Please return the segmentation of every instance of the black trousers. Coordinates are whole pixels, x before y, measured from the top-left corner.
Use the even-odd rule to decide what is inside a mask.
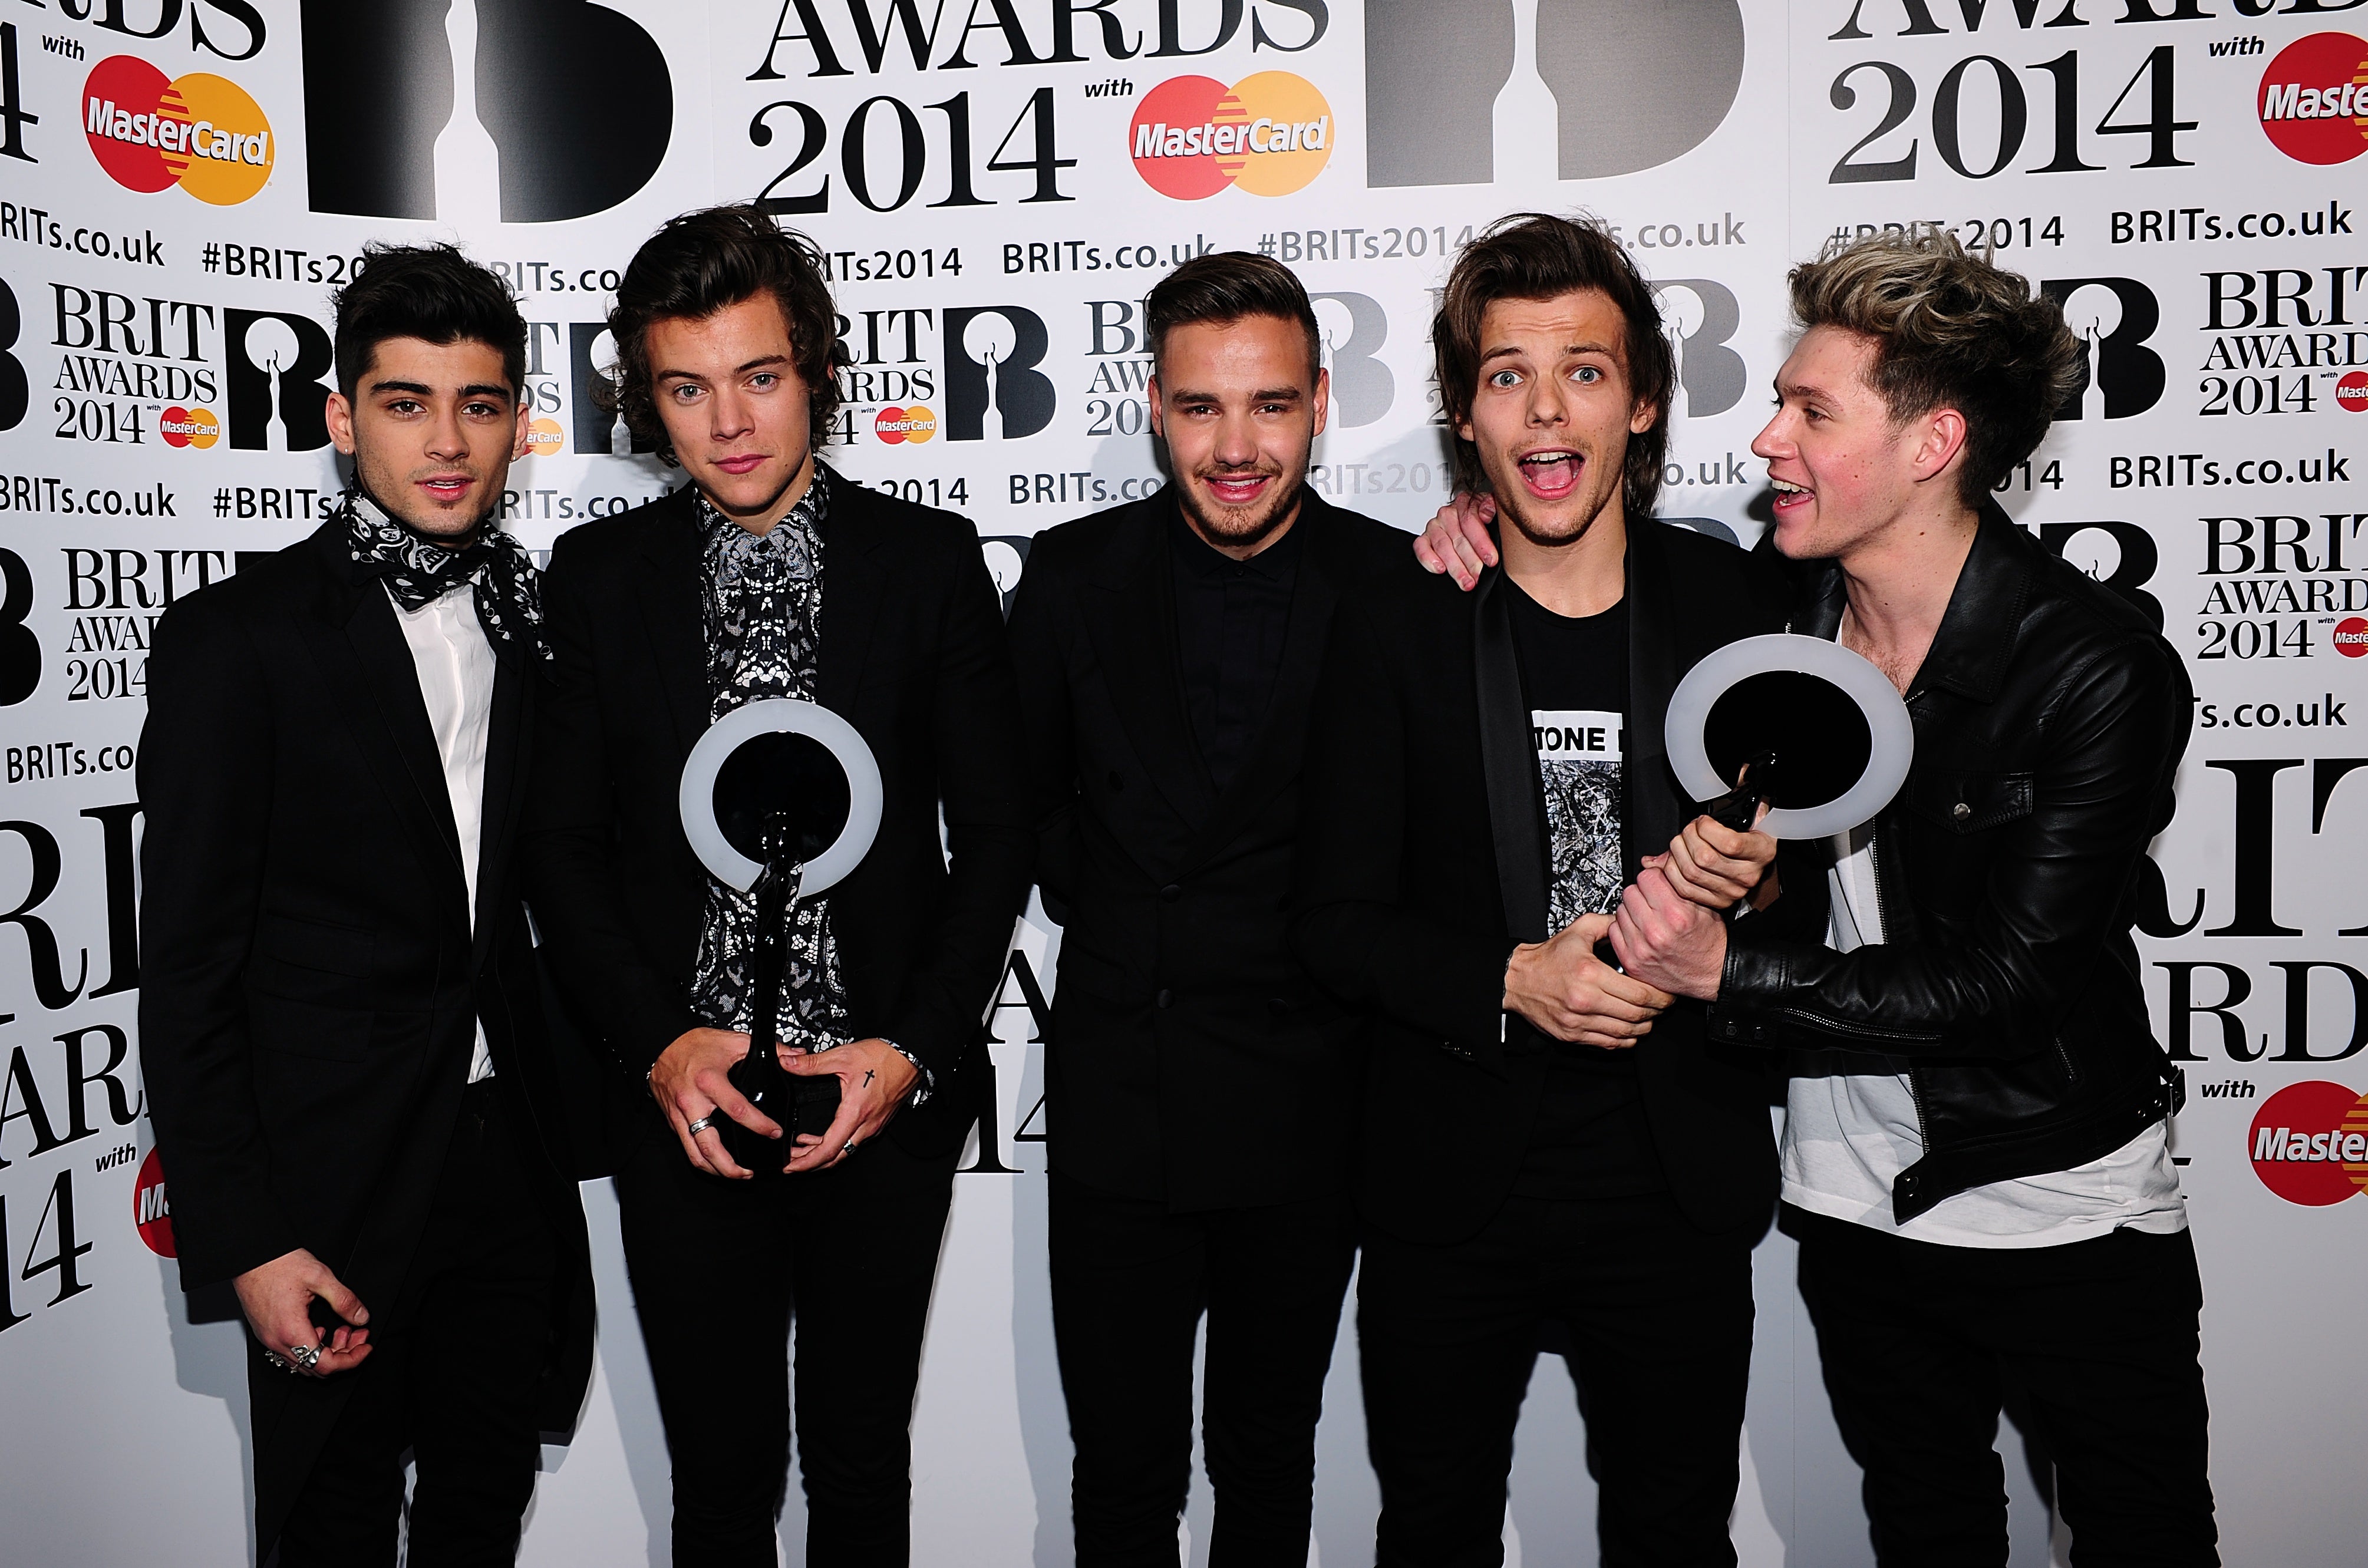
[[[406,1449],[416,1461],[406,1560],[413,1568],[466,1568],[513,1563],[541,1458],[535,1392],[548,1358],[559,1254],[520,1131],[496,1079],[468,1088],[422,1238],[394,1313],[373,1313],[372,1355],[351,1372],[348,1396],[279,1539],[279,1568],[344,1568],[395,1562]],[[290,1374],[268,1366],[250,1335],[252,1375],[284,1379]]]
[[[892,1567],[908,1561],[910,1526],[910,1422],[928,1308],[958,1153],[919,1161],[900,1149],[890,1132],[831,1171],[738,1183],[697,1172],[671,1135],[647,1137],[617,1177],[625,1255],[672,1461],[674,1562],[680,1568],[770,1568],[778,1562],[777,1520],[786,1478],[791,1428],[790,1325],[794,1304],[796,1423],[808,1518],[805,1562],[812,1568]]]
[[[1199,1321],[1207,1312],[1202,1423],[1205,1460],[1216,1504],[1210,1559],[1212,1568],[1304,1568],[1310,1540],[1316,1423],[1355,1244],[1351,1205],[1341,1196],[1241,1210],[1174,1214],[1164,1202],[1112,1195],[1056,1174],[1049,1176],[1049,1250],[1055,1341],[1074,1444],[1073,1513],[1077,1568],[1178,1568],[1178,1523],[1190,1490],[1194,1348]]]
[[[1600,1562],[1607,1568],[1728,1568],[1736,1562],[1727,1528],[1736,1494],[1753,1317],[1752,1228],[1710,1236],[1691,1228],[1669,1198],[1657,1196],[1584,1200],[1513,1198],[1477,1236],[1453,1245],[1425,1245],[1367,1230],[1360,1281],[1361,1369],[1371,1452],[1383,1494],[1376,1557],[1380,1568],[1493,1568],[1503,1562],[1502,1534],[1514,1433],[1544,1324],[1564,1326],[1588,1433],[1588,1466],[1598,1481]]]
[[[2009,1559],[2003,1465],[1993,1446],[2007,1385],[2020,1383],[2055,1471],[2057,1506],[2071,1530],[2076,1568],[2207,1568],[2219,1562],[2207,1461],[2207,1405],[2198,1351],[2202,1290],[2191,1235],[2122,1231],[2063,1246],[2009,1250],[1937,1245],[1785,1207],[1782,1227],[1800,1241],[1799,1282],[1817,1333],[1826,1384],[1845,1444],[1864,1471],[1863,1496],[1882,1568],[2003,1568]]]

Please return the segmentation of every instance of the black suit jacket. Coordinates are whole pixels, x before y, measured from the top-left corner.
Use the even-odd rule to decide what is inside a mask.
[[[852,722],[877,757],[884,785],[884,814],[870,853],[828,895],[855,1037],[882,1036],[914,1052],[934,1075],[937,1092],[891,1122],[890,1132],[914,1155],[942,1153],[966,1135],[987,1064],[982,1025],[1029,882],[1035,847],[1001,607],[973,527],[961,517],[889,498],[834,474],[825,521],[817,701]],[[633,1088],[669,1042],[700,1023],[689,1000],[708,878],[681,829],[677,796],[684,761],[708,724],[700,540],[693,491],[687,486],[650,505],[576,528],[559,539],[544,578],[545,623],[556,657],[554,693],[542,706],[534,818],[526,835],[529,899],[571,1009],[629,1071]],[[625,1137],[649,1136],[664,1126],[645,1096]]]
[[[1094,1186],[1192,1210],[1284,1202],[1342,1182],[1359,1100],[1352,1018],[1313,983],[1289,951],[1282,907],[1302,807],[1301,766],[1307,712],[1340,588],[1411,554],[1405,533],[1305,494],[1293,528],[1304,536],[1282,656],[1263,727],[1227,789],[1217,791],[1200,756],[1182,699],[1169,533],[1176,503],[1166,493],[1047,530],[1034,540],[1010,624],[1044,835],[1038,879],[1064,922],[1045,1081],[1052,1168]]]
[[[1528,722],[1508,642],[1478,636],[1499,580],[1495,571],[1471,594],[1408,562],[1343,599],[1310,724],[1304,820],[1292,896],[1292,943],[1318,981],[1367,1014],[1371,1061],[1360,1200],[1366,1221],[1406,1239],[1445,1244],[1474,1235],[1499,1208],[1520,1167],[1549,1062],[1529,1031],[1504,1032],[1503,976],[1512,947],[1544,935],[1543,808]],[[1684,672],[1719,644],[1782,627],[1787,589],[1771,568],[1729,545],[1660,522],[1630,523],[1626,564],[1631,649],[1622,826],[1627,876],[1634,880],[1641,855],[1664,850],[1693,806],[1668,770],[1662,738],[1668,699]],[[1680,999],[1634,1050],[1646,1114],[1668,1187],[1691,1222],[1709,1233],[1765,1221],[1776,1194],[1769,1074],[1740,1048],[1705,1044],[1702,1006]]]
[[[138,776],[144,810],[141,1029],[143,1074],[170,1192],[184,1288],[222,1281],[300,1246],[314,1252],[389,1326],[458,1114],[480,1018],[502,1086],[536,1136],[566,1260],[552,1320],[564,1326],[543,1406],[546,1429],[570,1428],[589,1372],[591,1285],[559,1073],[542,1018],[516,859],[539,676],[519,653],[499,653],[488,737],[474,927],[449,792],[409,647],[383,588],[355,578],[339,523],[172,606],[155,630]],[[351,1381],[303,1384],[276,1374],[255,1384],[258,1537],[266,1551]]]

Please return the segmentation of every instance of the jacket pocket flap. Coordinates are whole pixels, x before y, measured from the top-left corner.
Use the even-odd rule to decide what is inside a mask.
[[[1918,814],[1960,834],[1984,831],[2029,815],[2033,808],[2033,776],[2028,772],[1935,772],[1912,778],[1907,790],[1907,804]]]
[[[256,937],[257,953],[283,963],[355,978],[367,978],[371,974],[375,935],[371,930],[268,913],[259,921]]]

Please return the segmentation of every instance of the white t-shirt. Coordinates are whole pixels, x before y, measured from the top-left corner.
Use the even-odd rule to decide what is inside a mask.
[[[2168,1122],[2157,1122],[2117,1151],[2075,1169],[1993,1183],[1953,1195],[1904,1224],[1895,1224],[1891,1191],[1894,1177],[1924,1155],[1924,1146],[1906,1061],[1837,1051],[1794,1053],[1782,1151],[1783,1199],[1810,1211],[1925,1242],[1988,1248],[2030,1248],[2079,1242],[2125,1227],[2159,1234],[2187,1227],[2183,1199],[2168,1148]],[[1828,945],[1843,953],[1884,939],[1873,869],[1872,824],[1835,836]]]
[[[483,794],[496,662],[474,607],[472,585],[463,584],[413,611],[393,604],[405,639],[412,652],[423,698],[442,765],[461,849],[472,931],[479,864]],[[478,1021],[467,1081],[472,1085],[495,1074],[482,1020]]]

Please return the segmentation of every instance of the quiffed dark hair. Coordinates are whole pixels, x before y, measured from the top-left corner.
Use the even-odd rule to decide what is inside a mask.
[[[1829,243],[1817,260],[1795,267],[1789,276],[1793,312],[1803,330],[1827,325],[1872,339],[1875,355],[1867,379],[1896,424],[1947,406],[1963,413],[1967,426],[1958,491],[1966,506],[1978,508],[2007,472],[2037,448],[2056,411],[2085,384],[2086,347],[2066,324],[2058,301],[2033,292],[2028,280],[1970,253],[1946,230],[1884,233],[1848,243]]]
[[[500,352],[514,396],[523,389],[526,358],[526,326],[508,288],[494,271],[467,258],[457,247],[443,244],[401,245],[366,244],[351,279],[333,296],[335,360],[340,391],[351,400],[381,342],[396,337],[412,337],[440,346],[464,341],[482,342]]]
[[[1675,368],[1656,295],[1632,259],[1600,220],[1518,212],[1498,220],[1462,252],[1452,267],[1432,330],[1436,371],[1450,431],[1469,420],[1479,383],[1482,323],[1487,305],[1500,300],[1542,301],[1588,289],[1607,294],[1625,318],[1624,368],[1633,398],[1656,413],[1650,427],[1628,437],[1622,484],[1624,513],[1633,520],[1654,517],[1663,473]],[[1477,493],[1488,487],[1476,447],[1458,435],[1454,440],[1458,487]]]
[[[1297,277],[1280,261],[1242,251],[1207,253],[1182,263],[1154,286],[1145,301],[1146,344],[1156,366],[1168,332],[1178,326],[1206,322],[1227,324],[1251,316],[1269,316],[1299,324],[1304,332],[1309,350],[1311,380],[1322,364],[1319,329],[1308,295]]]
[[[655,406],[647,350],[647,331],[657,320],[700,320],[768,291],[779,304],[791,338],[793,367],[810,395],[812,440],[823,446],[842,398],[834,369],[837,320],[819,250],[806,235],[782,228],[754,205],[737,203],[690,212],[673,218],[642,245],[624,271],[608,323],[619,357],[600,397],[605,406],[622,415],[632,433],[671,461],[675,456]]]

